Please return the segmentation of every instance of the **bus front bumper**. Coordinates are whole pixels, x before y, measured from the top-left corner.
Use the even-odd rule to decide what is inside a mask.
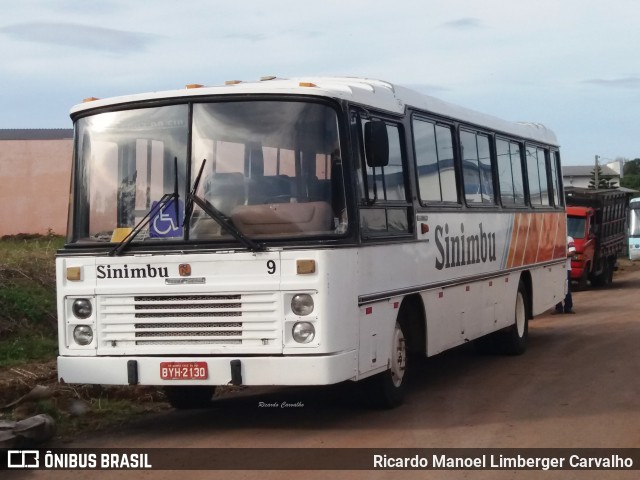
[[[357,374],[357,354],[354,350],[330,355],[310,356],[292,356],[270,357],[266,356],[246,357],[174,357],[94,357],[58,356],[58,378],[60,382],[75,384],[125,385],[130,384],[171,386],[188,385],[226,385],[231,383],[245,385],[280,385],[284,386],[299,385],[329,385],[356,378]],[[181,364],[194,362],[206,363],[207,378],[164,380],[161,375],[161,364]]]

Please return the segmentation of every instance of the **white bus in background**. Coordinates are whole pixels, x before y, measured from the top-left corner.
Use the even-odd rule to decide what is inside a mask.
[[[628,238],[628,242],[629,260],[635,260],[640,259],[640,197],[630,199],[629,207]]]
[[[431,356],[474,339],[507,354],[520,354],[526,349],[529,319],[564,298],[566,230],[558,145],[554,134],[540,125],[505,122],[382,81],[352,78],[267,79],[257,82],[234,82],[213,88],[190,84],[187,89],[99,100],[92,98],[72,109],[75,142],[68,242],[58,255],[59,379],[69,383],[161,385],[175,408],[206,406],[218,385],[324,385],[361,380],[381,406],[395,406],[401,402],[413,356]]]

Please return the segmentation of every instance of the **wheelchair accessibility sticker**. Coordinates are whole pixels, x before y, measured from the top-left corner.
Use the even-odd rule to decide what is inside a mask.
[[[152,219],[149,230],[149,236],[152,238],[157,238],[182,237],[182,229],[184,206],[183,202],[178,199],[178,215],[176,219],[175,199],[172,199],[159,210]],[[153,201],[152,210],[155,209],[158,202]]]

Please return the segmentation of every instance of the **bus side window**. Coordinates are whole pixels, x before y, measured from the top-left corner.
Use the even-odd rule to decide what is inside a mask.
[[[540,176],[541,193],[542,203],[544,206],[548,206],[551,204],[550,199],[550,194],[549,187],[547,170],[546,165],[547,165],[548,151],[539,147],[537,150],[538,167]]]
[[[544,149],[527,144],[526,147],[526,159],[530,198],[531,205],[536,206],[546,206],[550,205],[549,192],[547,180],[546,161],[547,156]]]
[[[551,184],[553,191],[553,196],[554,204],[557,208],[563,206],[562,191],[562,179],[560,174],[559,176],[559,152],[553,151],[550,158],[551,170]]]
[[[405,179],[405,172],[400,138],[400,131],[397,125],[386,124],[389,148],[389,160],[387,165],[379,167],[371,167],[366,160],[366,153],[364,153],[366,170],[362,175],[366,175],[366,179],[360,179],[366,187],[367,200],[370,202],[379,201],[401,201],[406,202]],[[362,127],[364,133],[365,125],[371,120],[363,120]]]
[[[422,203],[437,202],[458,202],[453,154],[453,141],[450,127],[436,124],[418,119],[413,120],[413,133],[419,194]]]
[[[363,161],[359,178],[363,203],[360,208],[360,223],[364,237],[384,235],[402,235],[410,232],[407,194],[406,189],[407,181],[402,140],[404,136],[400,126],[396,124],[385,122],[388,141],[388,163],[383,166],[370,167],[367,161],[364,145],[366,125],[371,119],[361,119],[361,132]]]
[[[500,193],[502,204],[506,206],[511,205],[525,205],[525,200],[521,162],[520,147],[518,143],[501,139],[496,139],[496,149],[498,176],[500,187]]]
[[[461,131],[460,136],[462,148],[463,177],[464,181],[465,199],[467,203],[474,204],[495,204],[490,149],[488,136],[466,131]]]

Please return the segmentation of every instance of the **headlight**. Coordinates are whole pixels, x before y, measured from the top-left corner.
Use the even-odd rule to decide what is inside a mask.
[[[90,300],[82,298],[79,298],[74,301],[72,305],[72,311],[75,317],[81,319],[85,319],[91,316],[92,312],[92,306]]]
[[[292,331],[292,335],[294,340],[299,343],[309,343],[314,339],[315,335],[315,328],[313,324],[309,322],[297,322],[293,327]]]
[[[313,312],[314,306],[313,298],[308,294],[297,294],[292,297],[291,306],[292,310],[296,315],[303,316],[309,315]]]
[[[74,328],[73,337],[76,343],[83,346],[88,345],[92,342],[93,338],[93,332],[91,327],[86,325],[79,325]]]

